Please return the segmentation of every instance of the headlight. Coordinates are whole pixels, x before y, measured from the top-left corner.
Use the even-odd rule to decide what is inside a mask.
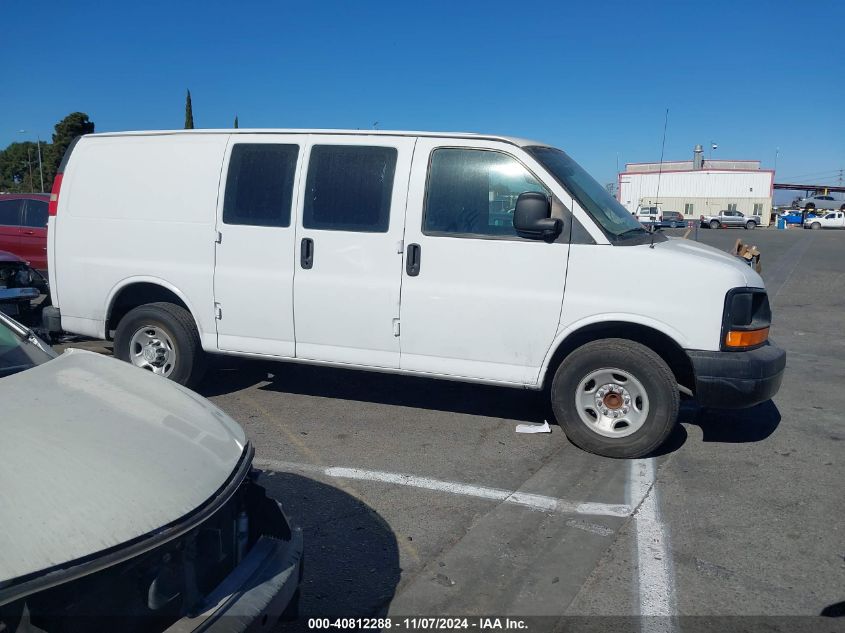
[[[735,288],[727,292],[724,305],[722,332],[721,349],[735,351],[753,349],[766,343],[771,322],[771,310],[766,290],[757,288]]]
[[[17,272],[15,279],[17,284],[21,287],[29,287],[32,283],[32,272],[28,269],[22,269]]]

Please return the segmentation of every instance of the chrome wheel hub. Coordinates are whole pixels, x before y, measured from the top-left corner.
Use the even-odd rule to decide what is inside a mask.
[[[647,393],[641,382],[629,372],[614,368],[603,368],[589,373],[580,382],[575,397],[575,403],[580,419],[594,432],[606,437],[618,438],[631,435],[641,428],[648,416],[649,404]]]
[[[144,326],[135,332],[130,341],[130,359],[133,365],[166,377],[172,373],[175,366],[177,355],[176,350],[168,333],[158,326]]]

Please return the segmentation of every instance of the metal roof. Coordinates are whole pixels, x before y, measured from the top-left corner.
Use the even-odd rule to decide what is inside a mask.
[[[144,131],[105,132],[86,135],[92,137],[142,136],[194,134],[310,134],[337,135],[430,137],[472,139],[499,141],[523,147],[537,145],[547,147],[547,143],[506,135],[493,135],[471,132],[402,131],[398,130],[359,130],[337,129],[290,129],[258,128],[252,129],[246,128],[231,129],[154,130]]]

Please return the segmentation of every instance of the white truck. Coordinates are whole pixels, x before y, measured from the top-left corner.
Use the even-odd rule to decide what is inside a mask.
[[[845,211],[838,211],[834,212],[828,213],[820,217],[807,218],[804,222],[804,228],[813,229],[815,230],[828,228],[835,229],[845,229]]]
[[[655,226],[663,220],[663,217],[659,206],[646,206],[639,205],[634,213],[634,215],[639,222],[647,226]]]
[[[693,395],[705,406],[739,408],[765,401],[778,391],[785,366],[785,352],[768,341],[771,312],[762,277],[737,259],[707,246],[650,232],[564,152],[541,142],[494,135],[376,131],[264,130],[241,129],[111,133],[82,136],[65,156],[51,194],[48,253],[53,305],[45,313],[47,327],[114,341],[115,357],[189,386],[201,378],[207,354],[226,354],[408,374],[548,391],[556,418],[573,444],[615,458],[647,455],[663,442],[676,423],[680,394]],[[644,286],[623,281],[632,270],[684,270],[697,283]],[[510,223],[501,222],[501,199],[515,200]]]

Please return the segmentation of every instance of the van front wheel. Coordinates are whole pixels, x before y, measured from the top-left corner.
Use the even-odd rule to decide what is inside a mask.
[[[156,302],[134,308],[121,319],[115,332],[114,343],[114,354],[117,358],[186,386],[196,385],[202,378],[205,368],[205,361],[198,334],[192,317],[188,311],[177,305],[165,302]]]
[[[635,458],[648,455],[664,443],[676,423],[679,405],[679,395],[672,372],[662,358],[650,349],[638,343],[623,339],[605,339],[585,344],[566,357],[556,372],[551,389],[552,407],[558,422],[571,442],[583,449],[603,456],[619,458]]]

